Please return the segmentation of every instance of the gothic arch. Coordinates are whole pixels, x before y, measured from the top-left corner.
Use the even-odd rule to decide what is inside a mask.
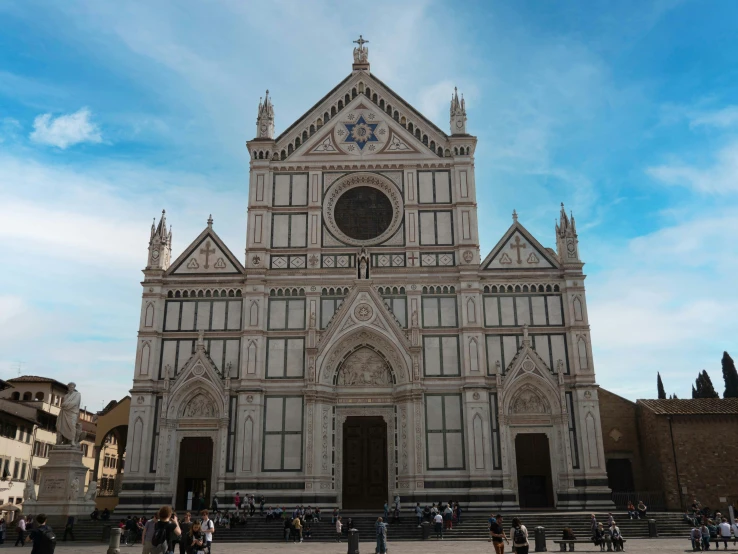
[[[182,417],[185,409],[196,396],[202,395],[211,403],[214,408],[214,415],[209,417],[221,418],[227,411],[226,401],[222,392],[216,389],[211,382],[200,377],[189,379],[180,389],[174,392],[169,401],[166,414],[168,419],[178,419]]]
[[[563,413],[558,391],[551,382],[534,374],[527,374],[512,382],[509,387],[505,388],[501,402],[503,413],[508,416],[516,412],[515,408],[521,408],[520,404],[515,407],[515,402],[520,400],[526,395],[534,394],[539,397],[545,410],[544,412],[538,412],[539,415],[553,416]]]
[[[361,329],[348,333],[336,341],[327,351],[320,362],[320,368],[316,381],[328,384],[334,383],[341,365],[349,356],[362,347],[370,348],[387,361],[395,384],[410,382],[411,371],[404,353],[390,340],[380,333],[363,326]]]

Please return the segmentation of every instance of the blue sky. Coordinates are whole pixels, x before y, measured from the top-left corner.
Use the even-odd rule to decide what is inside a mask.
[[[140,303],[140,286],[151,219],[165,207],[173,227],[175,256],[200,232],[212,212],[216,229],[238,256],[244,254],[248,157],[243,143],[254,136],[258,99],[268,87],[274,98],[279,133],[350,72],[352,42],[360,32],[369,39],[371,70],[443,129],[448,127],[448,100],[454,85],[466,94],[470,132],[478,136],[476,171],[483,257],[507,229],[512,209],[543,244],[554,247],[553,225],[561,200],[576,215],[586,273],[596,372],[601,385],[632,399],[655,395],[655,371],[661,371],[667,391],[686,398],[699,369],[707,369],[719,391],[724,389],[719,364],[723,349],[738,355],[738,292],[735,285],[738,190],[738,3],[728,1],[590,2],[402,2],[264,1],[48,2],[0,0],[0,239],[3,251],[0,278],[0,377],[14,377],[19,361],[23,372],[77,380],[90,410],[125,394],[130,386]]]

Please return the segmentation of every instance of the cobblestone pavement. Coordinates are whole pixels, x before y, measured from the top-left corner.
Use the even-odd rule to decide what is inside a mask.
[[[348,544],[344,543],[284,543],[214,544],[212,554],[278,553],[287,552],[310,554],[346,554]],[[491,544],[483,541],[451,541],[399,542],[394,544],[390,541],[388,546],[390,554],[423,554],[448,553],[469,554],[494,554]],[[690,542],[686,539],[635,539],[627,541],[625,552],[640,553],[673,553],[692,552]],[[70,544],[59,542],[54,554],[106,554],[107,546],[100,544]],[[372,554],[374,550],[374,543],[361,541],[360,550],[362,554]],[[585,544],[576,544],[576,552],[599,552],[599,548]],[[138,554],[142,549],[138,546],[122,546],[121,554],[134,553]],[[559,546],[548,540],[548,552],[559,552]],[[728,544],[728,552],[738,552],[738,545]],[[12,544],[5,543],[0,548],[12,548]],[[512,551],[506,546],[506,554]],[[710,552],[716,551],[713,544]],[[530,553],[535,551],[531,545]],[[720,552],[724,551],[721,543]]]

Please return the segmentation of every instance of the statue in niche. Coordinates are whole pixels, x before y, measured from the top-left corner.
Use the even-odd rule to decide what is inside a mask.
[[[183,413],[183,417],[191,418],[208,417],[216,417],[215,408],[210,400],[202,394],[199,394],[193,398],[185,408]]]
[[[365,248],[362,248],[359,255],[359,270],[358,279],[369,279],[369,257],[367,252]]]
[[[365,385],[369,386],[374,385],[385,386],[392,383],[391,374],[386,362],[375,352],[368,348],[362,348],[353,354],[345,361],[340,370],[337,381],[338,386],[358,386]]]
[[[537,394],[531,390],[522,390],[515,399],[512,405],[512,412],[520,414],[543,414],[547,413],[545,404]]]

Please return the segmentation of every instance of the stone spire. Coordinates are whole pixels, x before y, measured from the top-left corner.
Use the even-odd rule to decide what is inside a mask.
[[[572,213],[569,218],[565,211],[564,205],[562,202],[559,221],[555,224],[555,228],[557,244],[557,253],[562,263],[566,264],[570,263],[581,264],[578,253],[578,236],[576,230],[575,219]]]
[[[269,94],[269,90],[266,90],[266,94],[263,100],[260,97],[257,119],[257,132],[256,137],[260,139],[274,139],[274,109]]]
[[[463,135],[467,134],[466,129],[466,121],[467,119],[465,107],[465,101],[462,94],[461,99],[459,99],[458,90],[455,86],[450,105],[450,126],[452,135]]]
[[[171,227],[167,231],[165,210],[162,210],[162,214],[159,222],[157,226],[152,223],[148,252],[149,250],[147,269],[156,269],[165,270],[169,268],[171,256],[172,236]]]
[[[359,45],[353,49],[353,57],[354,61],[353,66],[353,70],[370,70],[370,65],[368,59],[369,50],[364,45],[370,41],[363,39],[363,35],[360,35],[359,39],[354,41],[353,42]]]

